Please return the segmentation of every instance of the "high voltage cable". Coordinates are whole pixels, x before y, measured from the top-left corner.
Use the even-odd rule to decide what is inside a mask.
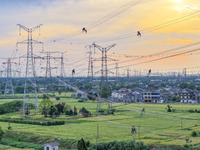
[[[175,51],[179,50],[193,46],[199,45],[200,43],[200,41],[196,42],[194,42],[194,43],[179,47],[167,50],[160,52],[147,55],[142,57],[131,59],[125,61],[121,61],[120,64],[122,63],[126,63],[132,61],[138,60],[151,57],[158,56],[166,53]],[[115,63],[111,64],[109,66],[115,65]]]
[[[119,68],[123,68],[127,67],[132,66],[143,64],[153,62],[165,59],[177,56],[182,55],[189,53],[195,52],[196,51],[200,51],[200,49],[196,49],[192,50],[180,53],[171,55],[169,56],[159,58],[152,60],[147,61],[139,63],[132,64],[124,66],[119,67]],[[110,70],[117,69],[115,68],[111,68],[113,69],[108,69]]]
[[[126,11],[132,7],[141,3],[143,0],[132,0],[130,1],[117,9],[114,11],[113,11],[110,13],[99,19],[94,22],[87,25],[86,26],[87,29],[90,30],[91,30],[96,27],[113,18]],[[71,38],[81,34],[83,33],[79,30],[76,31],[76,32],[66,35],[60,38],[56,38],[52,40],[47,40],[44,42],[55,42]]]
[[[155,26],[144,29],[142,29],[139,31],[143,34],[144,33],[146,33],[156,30],[163,28],[179,23],[187,20],[190,19],[195,16],[199,14],[200,14],[200,11],[195,11],[197,12],[192,13],[176,19],[163,23],[160,24]],[[111,38],[106,40],[99,41],[97,41],[101,43],[104,42],[119,40],[128,38],[132,37],[136,37],[137,36],[136,33],[132,33],[124,35]]]
[[[103,23],[111,19],[116,16],[117,16],[122,13],[126,11],[132,7],[142,2],[144,0],[134,0],[136,1],[131,1],[128,3],[122,6],[121,8],[114,11],[108,15],[107,15],[100,19],[96,21],[98,23],[93,25],[92,23],[91,27],[89,24],[88,30],[89,28],[90,30]]]
[[[190,47],[195,46],[200,44],[200,41],[196,42],[194,42],[194,43],[179,47],[171,49],[156,53],[152,54],[137,58],[131,59],[124,61],[119,62],[120,64],[129,62],[137,60],[142,60],[140,59],[148,58],[161,55],[161,54],[165,54],[166,53],[175,51]],[[115,63],[110,63],[112,64],[108,64],[108,66],[112,66],[117,64]],[[168,56],[165,57],[172,57],[170,56],[175,55],[177,54],[172,54]],[[76,69],[79,70],[84,70],[88,68],[83,68],[81,69]],[[101,66],[97,67],[95,68],[100,68]],[[184,53],[187,54],[191,52],[186,52],[188,53]],[[111,68],[113,69],[109,69],[112,70],[116,68]],[[179,54],[182,55],[184,54]]]

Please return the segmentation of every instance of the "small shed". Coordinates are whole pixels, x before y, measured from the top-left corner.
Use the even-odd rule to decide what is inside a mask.
[[[58,147],[60,144],[56,142],[54,142],[50,143],[44,144],[44,150],[58,150]]]

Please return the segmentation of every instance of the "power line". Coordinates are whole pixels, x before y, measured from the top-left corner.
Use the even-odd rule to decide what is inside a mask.
[[[113,18],[126,11],[132,7],[141,3],[144,0],[131,0],[131,1],[125,4],[119,8],[112,12],[97,20],[92,23],[91,23],[87,25],[86,24],[87,29],[91,30],[96,27],[104,23]],[[60,38],[56,38],[52,40],[48,40],[44,42],[55,42],[60,41],[74,37],[79,35],[83,33],[79,30],[75,32],[64,36]]]
[[[162,23],[158,25],[147,28],[141,29],[140,32],[143,33],[141,34],[146,33],[157,30],[173,25],[187,20],[193,18],[194,16],[199,15],[200,11],[196,11],[196,12],[189,14],[179,18],[177,18],[173,20],[166,22]],[[100,43],[104,42],[108,42],[118,40],[124,39],[132,37],[136,37],[137,36],[136,33],[135,31],[135,33],[131,33],[120,36],[114,37],[109,39],[98,41],[96,41]]]
[[[119,67],[119,68],[123,68],[131,66],[135,66],[136,65],[148,63],[157,61],[169,58],[177,56],[182,55],[189,53],[196,52],[194,51],[199,51],[200,49],[196,49],[192,50],[180,53],[171,55],[169,56],[159,58],[147,61],[139,63],[132,64],[124,66]],[[109,69],[112,70],[116,68],[111,68],[113,69]]]

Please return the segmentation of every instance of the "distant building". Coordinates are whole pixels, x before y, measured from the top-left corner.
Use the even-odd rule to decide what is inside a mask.
[[[129,103],[136,103],[141,102],[142,98],[141,93],[136,91],[134,91],[134,92],[129,89],[126,89],[124,88],[117,91],[117,90],[112,91],[112,96],[111,96],[113,100],[118,101]]]
[[[194,90],[189,89],[185,89],[181,91],[180,90],[179,95],[181,99],[181,102],[184,103],[193,103],[194,104],[199,103],[200,96],[199,93],[194,91]]]
[[[143,92],[142,95],[142,99],[144,103],[163,103],[163,100],[161,100],[161,97],[159,92],[153,92],[155,91],[151,92],[153,91],[149,91],[147,92]]]
[[[58,147],[60,144],[56,142],[54,142],[50,143],[44,144],[44,150],[58,150]]]

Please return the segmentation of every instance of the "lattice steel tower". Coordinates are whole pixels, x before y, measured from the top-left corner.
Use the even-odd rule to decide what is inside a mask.
[[[20,44],[27,44],[27,54],[22,58],[26,58],[26,66],[25,77],[26,79],[24,89],[23,106],[23,114],[25,114],[25,111],[28,110],[29,103],[33,103],[38,113],[38,100],[37,91],[37,87],[35,79],[36,74],[35,69],[34,59],[33,48],[33,43],[36,44],[42,44],[44,43],[34,40],[33,40],[32,36],[32,32],[41,27],[43,25],[41,24],[36,26],[32,28],[28,28],[20,24],[16,24],[19,26],[20,32],[22,28],[24,30],[28,33],[28,38],[25,40],[17,43],[17,45]]]
[[[11,58],[9,58],[8,57],[7,62],[4,62],[2,63],[6,65],[6,71],[5,69],[6,75],[6,84],[4,92],[4,96],[5,96],[9,93],[10,93],[11,90],[12,96],[13,98],[14,96],[14,92],[12,80],[12,73],[11,64],[14,62],[11,62]]]
[[[89,45],[89,50],[88,55],[89,53],[88,58],[88,79],[89,77],[91,82],[93,79],[93,75],[94,77],[93,72],[93,54],[91,49],[93,48],[91,47],[95,47],[93,45]]]
[[[62,51],[61,55],[61,59],[60,57],[61,61],[61,65],[60,63],[61,66],[60,71],[60,76],[62,79],[65,75],[64,61],[64,53]]]
[[[56,58],[51,56],[51,54],[57,53],[59,52],[44,51],[40,52],[47,55],[43,57],[42,58],[46,60],[46,67],[41,67],[41,69],[45,69],[45,85],[44,87],[47,93],[48,93],[47,89],[47,85],[50,89],[52,89],[54,95],[54,90],[52,84],[53,86],[52,73],[52,69],[57,69],[57,67],[51,67],[51,62],[52,58],[54,61]],[[48,80],[49,78],[50,80],[50,81]]]
[[[100,85],[103,86],[105,84],[107,84],[108,80],[108,72],[107,63],[108,59],[107,56],[107,52],[117,44],[113,44],[107,47],[102,47],[94,43],[93,42],[93,46],[99,49],[102,53],[101,62],[102,62],[101,65],[101,81]]]

